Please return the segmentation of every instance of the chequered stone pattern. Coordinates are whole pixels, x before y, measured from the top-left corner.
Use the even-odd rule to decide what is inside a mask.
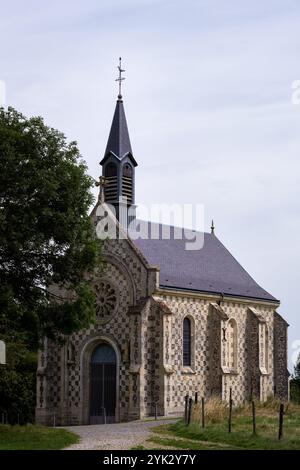
[[[163,395],[163,373],[161,366],[163,362],[162,355],[162,340],[161,336],[162,332],[162,323],[163,319],[159,307],[152,299],[144,310],[142,331],[143,345],[142,363],[144,375],[144,383],[143,387],[144,399],[144,413],[150,415],[154,413],[155,402],[159,404],[160,413],[163,414],[163,404],[161,400]]]
[[[166,314],[165,324],[164,339],[165,346],[164,351],[165,364],[172,372],[166,380],[165,403],[169,405],[169,412],[175,412],[183,406],[184,396],[196,391],[202,395],[205,391],[206,383],[205,379],[209,365],[208,353],[209,342],[209,338],[207,334],[206,321],[207,313],[209,306],[209,302],[205,300],[194,299],[192,298],[167,295],[159,297],[168,305],[173,314]],[[192,363],[191,367],[183,367],[182,362],[182,323],[186,315],[190,318],[192,326]]]
[[[117,286],[118,298],[118,311],[111,321],[104,324],[96,324],[71,336],[71,340],[75,348],[75,360],[69,376],[69,395],[70,403],[76,407],[79,407],[80,397],[80,356],[84,342],[87,338],[91,337],[98,332],[105,336],[106,335],[112,337],[121,352],[124,350],[124,345],[129,339],[129,319],[127,312],[130,300],[128,294],[129,290],[128,281],[115,265],[109,264],[104,270],[103,276],[108,279]],[[121,408],[125,408],[128,401],[128,390],[126,390],[126,385],[128,378],[124,377],[124,371],[128,376],[128,371],[126,372],[121,366],[120,371],[120,404]]]
[[[223,378],[223,399],[228,400],[230,388],[232,389],[232,397],[235,403],[241,403],[250,398],[251,392],[251,384],[249,380],[249,376],[250,370],[254,367],[249,356],[249,341],[248,336],[252,333],[247,327],[247,322],[248,306],[244,304],[231,302],[223,307],[229,318],[234,318],[237,323],[237,369],[236,374],[225,374]],[[273,367],[273,315],[274,309],[271,307],[265,307],[253,305],[264,319],[268,328],[269,340],[269,351],[267,352],[269,359],[268,375],[263,376],[259,376],[260,383],[259,398],[264,400],[273,393],[272,387]],[[259,341],[258,336],[255,341]],[[259,374],[258,368],[256,374]]]
[[[50,341],[48,341],[48,355],[47,359],[48,363],[47,376],[47,385],[48,383],[47,392],[47,396],[48,406],[51,406],[52,408],[56,408],[60,405],[61,401],[61,348],[59,348],[54,344]]]
[[[104,324],[101,320],[87,328],[70,336],[67,345],[62,348],[55,344],[49,342],[43,357],[47,356],[46,383],[43,375],[38,379],[41,387],[48,390],[44,395],[43,407],[50,411],[51,416],[56,412],[56,424],[82,423],[82,407],[86,405],[82,403],[83,390],[81,365],[83,350],[88,341],[98,334],[102,336],[111,338],[118,349],[121,357],[119,369],[119,410],[121,420],[127,420],[130,414],[134,417],[138,417],[139,409],[140,381],[136,373],[130,373],[131,366],[140,365],[141,361],[140,346],[140,320],[138,316],[128,314],[129,307],[138,301],[140,297],[146,297],[147,281],[147,271],[134,252],[125,240],[119,242],[111,241],[104,244],[103,256],[106,261],[99,275],[99,279],[103,279],[115,287],[118,297],[118,308],[112,319]],[[67,354],[71,344],[74,358],[68,359]],[[137,409],[136,413],[130,411],[130,399]],[[37,412],[37,420],[42,407],[40,401]],[[133,320],[135,327],[131,329]],[[45,415],[41,411],[40,415]],[[48,420],[49,424],[52,418]]]
[[[234,403],[239,404],[254,395],[264,400],[276,390],[284,398],[287,394],[286,359],[286,323],[274,310],[273,306],[260,303],[249,303],[232,299],[220,302],[223,316],[212,306],[212,298],[182,293],[165,293],[149,289],[153,282],[153,273],[126,240],[111,240],[104,243],[103,253],[105,261],[104,269],[96,276],[114,287],[117,297],[117,309],[111,319],[104,323],[99,320],[96,324],[70,336],[66,345],[62,348],[49,342],[39,360],[37,420],[45,424],[51,424],[51,417],[56,413],[56,424],[87,424],[89,386],[87,378],[89,362],[84,362],[90,344],[99,336],[109,338],[120,353],[118,381],[118,397],[119,419],[124,421],[153,414],[155,402],[161,415],[182,411],[185,396],[198,392],[199,396],[216,395],[228,401],[231,388]],[[226,328],[231,319],[235,320],[237,327],[236,358],[234,371],[226,368]],[[192,355],[190,368],[182,366],[182,323],[187,315],[191,321],[191,335]],[[268,335],[267,370],[262,371],[260,364],[262,356],[260,334],[262,322],[265,326]],[[250,311],[249,306],[259,312],[259,317]],[[274,341],[277,346],[274,357]]]
[[[287,364],[287,324],[285,320],[275,311],[274,320],[274,362],[276,366],[274,373],[274,391],[277,396],[283,399],[287,397],[288,393],[288,375],[289,375],[286,364]]]
[[[273,373],[274,333],[274,307],[255,303],[251,304],[235,301],[220,303],[229,320],[221,320],[212,312],[209,300],[175,295],[162,295],[160,299],[165,302],[173,313],[165,318],[164,329],[164,361],[174,370],[165,381],[165,406],[169,407],[169,412],[174,412],[182,409],[185,395],[197,392],[201,396],[217,395],[228,401],[230,389],[232,390],[232,397],[236,405],[250,399],[251,393],[255,394],[255,390],[251,391],[251,386],[255,388],[251,382],[250,375],[253,370],[259,383],[258,388],[259,399],[264,400],[274,393]],[[267,327],[268,341],[268,368],[267,373],[261,373],[259,369],[259,359],[254,350],[254,360],[249,354],[249,343],[259,344],[259,337],[251,337],[252,330],[247,321],[250,306],[255,308],[263,319]],[[221,369],[225,346],[222,341],[222,330],[230,319],[234,319],[237,325],[236,370],[229,372]],[[194,357],[191,368],[183,368],[182,363],[182,321],[187,314],[194,324],[194,337],[193,341]],[[284,345],[281,350],[286,350]]]
[[[125,240],[110,240],[105,242],[105,246],[104,251],[106,256],[112,255],[116,259],[120,261],[125,264],[128,270],[131,274],[134,280],[135,287],[136,291],[136,300],[146,296],[147,288],[147,271],[140,261],[137,256],[128,246],[128,242]]]

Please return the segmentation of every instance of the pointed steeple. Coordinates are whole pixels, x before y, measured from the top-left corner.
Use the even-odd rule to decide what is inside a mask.
[[[109,155],[112,154],[121,160],[128,155],[135,167],[137,164],[133,157],[127,123],[125,113],[124,107],[122,99],[118,99],[116,105],[108,140],[105,152],[104,157],[100,163],[102,165],[106,160]]]
[[[100,163],[102,165],[104,164],[109,156],[112,155],[116,157],[120,160],[124,160],[124,157],[129,157],[134,167],[138,165],[133,156],[130,140],[122,97],[122,82],[126,79],[121,74],[126,71],[122,67],[122,60],[120,56],[119,61],[118,69],[119,73],[117,80],[119,89],[118,97],[114,114],[111,127],[106,149],[105,152],[104,157]]]
[[[114,206],[116,211],[116,215],[119,221],[124,220],[134,219],[135,215],[132,211],[129,217],[129,208],[135,208],[135,167],[138,165],[133,156],[121,92],[121,85],[124,78],[122,76],[123,70],[121,64],[121,58],[118,67],[119,72],[119,76],[116,81],[119,82],[119,92],[107,144],[104,156],[100,163],[102,166],[102,175],[104,178],[105,184],[104,193],[102,189],[102,198],[108,203]]]

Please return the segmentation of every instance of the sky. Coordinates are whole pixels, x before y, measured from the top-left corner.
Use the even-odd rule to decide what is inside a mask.
[[[187,203],[204,205],[205,227],[207,231],[213,218],[218,237],[261,286],[282,301],[279,311],[289,323],[289,366],[292,371],[292,359],[300,350],[300,320],[298,290],[300,286],[300,248],[299,244],[300,214],[300,105],[292,102],[292,83],[300,78],[300,3],[296,0],[81,0],[53,0],[47,3],[36,0],[0,0],[0,81],[5,83],[7,105],[13,106],[27,116],[42,115],[47,124],[64,132],[69,140],[76,140],[91,175],[96,179],[100,174],[99,162],[104,153],[117,95],[116,84],[118,57],[122,55],[126,80],[123,87],[124,102],[134,156],[139,165],[136,171],[136,203]]]

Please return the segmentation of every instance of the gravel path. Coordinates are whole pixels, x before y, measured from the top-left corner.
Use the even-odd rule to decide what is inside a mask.
[[[66,427],[65,428],[80,436],[81,438],[80,442],[69,447],[65,450],[98,450],[102,449],[107,450],[128,450],[135,446],[143,444],[151,435],[151,428],[164,424],[173,423],[174,419],[160,419],[156,421],[135,421],[127,423],[121,423],[101,425],[74,426]]]

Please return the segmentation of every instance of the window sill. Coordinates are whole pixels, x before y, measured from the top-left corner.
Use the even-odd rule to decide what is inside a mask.
[[[140,370],[140,365],[131,365],[129,369],[129,373],[132,374],[139,374]]]
[[[170,375],[174,373],[174,370],[172,366],[170,365],[164,365],[164,372],[166,375]]]
[[[182,366],[181,369],[181,373],[184,375],[191,375],[196,374],[196,372],[193,367],[187,366]]]
[[[220,369],[222,369],[223,374],[230,375],[238,375],[238,371],[236,369],[232,369],[228,367],[224,366]]]
[[[262,367],[260,367],[259,370],[260,370],[260,374],[264,376],[268,376],[269,374],[269,373],[266,368]]]

